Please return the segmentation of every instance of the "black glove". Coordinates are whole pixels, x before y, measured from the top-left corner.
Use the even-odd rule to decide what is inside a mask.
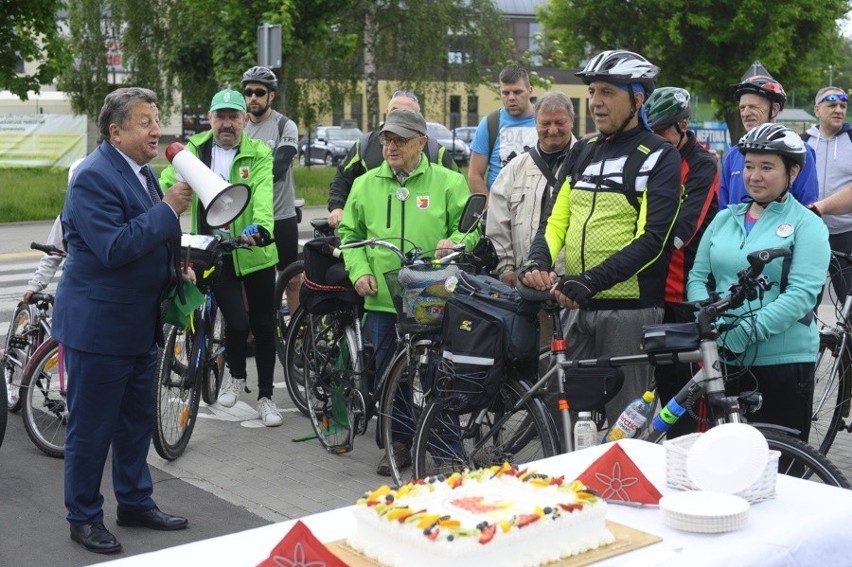
[[[588,302],[588,301],[596,292],[591,280],[587,275],[582,274],[580,275],[566,275],[561,277],[558,284],[558,289],[565,295],[573,301],[582,306]]]
[[[523,263],[520,267],[516,269],[517,278],[520,282],[526,274],[534,270],[538,270],[546,273],[550,271],[550,267],[546,265],[541,265],[538,261],[530,259]]]

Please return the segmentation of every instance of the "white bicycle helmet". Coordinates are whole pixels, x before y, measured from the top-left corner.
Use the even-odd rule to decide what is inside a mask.
[[[773,154],[788,157],[801,167],[805,164],[806,150],[801,137],[792,130],[780,124],[774,123],[764,123],[750,130],[742,137],[737,145],[740,152],[744,154],[751,152]]]
[[[615,83],[641,84],[644,88],[647,95],[653,92],[655,85],[655,80],[659,72],[659,68],[637,53],[625,50],[607,50],[590,59],[582,71],[574,74],[587,84],[598,80]]]

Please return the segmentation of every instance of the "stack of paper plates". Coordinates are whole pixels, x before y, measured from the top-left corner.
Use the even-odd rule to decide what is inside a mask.
[[[690,491],[670,494],[663,497],[659,503],[664,523],[668,526],[683,531],[706,533],[717,533],[735,530],[743,526],[747,522],[750,505],[746,500],[732,494],[704,491]]]

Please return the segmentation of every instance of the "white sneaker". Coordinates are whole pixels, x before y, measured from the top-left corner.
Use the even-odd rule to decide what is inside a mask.
[[[217,403],[222,406],[228,408],[233,407],[238,399],[240,394],[245,390],[245,379],[236,379],[230,376],[229,376],[220,389],[220,393],[217,399]]]
[[[257,409],[258,414],[265,426],[270,427],[275,427],[280,426],[283,422],[283,418],[279,411],[271,399],[265,397],[258,400]]]

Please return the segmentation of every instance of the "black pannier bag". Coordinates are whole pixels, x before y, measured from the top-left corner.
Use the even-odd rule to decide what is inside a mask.
[[[335,257],[331,252],[341,244],[339,238],[335,236],[317,238],[305,243],[303,247],[304,262],[305,268],[303,278],[303,284],[300,289],[300,304],[309,313],[316,315],[324,315],[334,311],[348,309],[352,304],[363,305],[363,298],[359,296],[350,282],[344,266],[343,260]]]
[[[436,390],[446,401],[449,409],[455,411],[474,411],[488,405],[494,397],[509,370],[536,372],[538,357],[538,330],[537,305],[523,301],[514,289],[491,277],[461,273],[453,295],[446,304],[442,326],[442,338],[443,350]]]

